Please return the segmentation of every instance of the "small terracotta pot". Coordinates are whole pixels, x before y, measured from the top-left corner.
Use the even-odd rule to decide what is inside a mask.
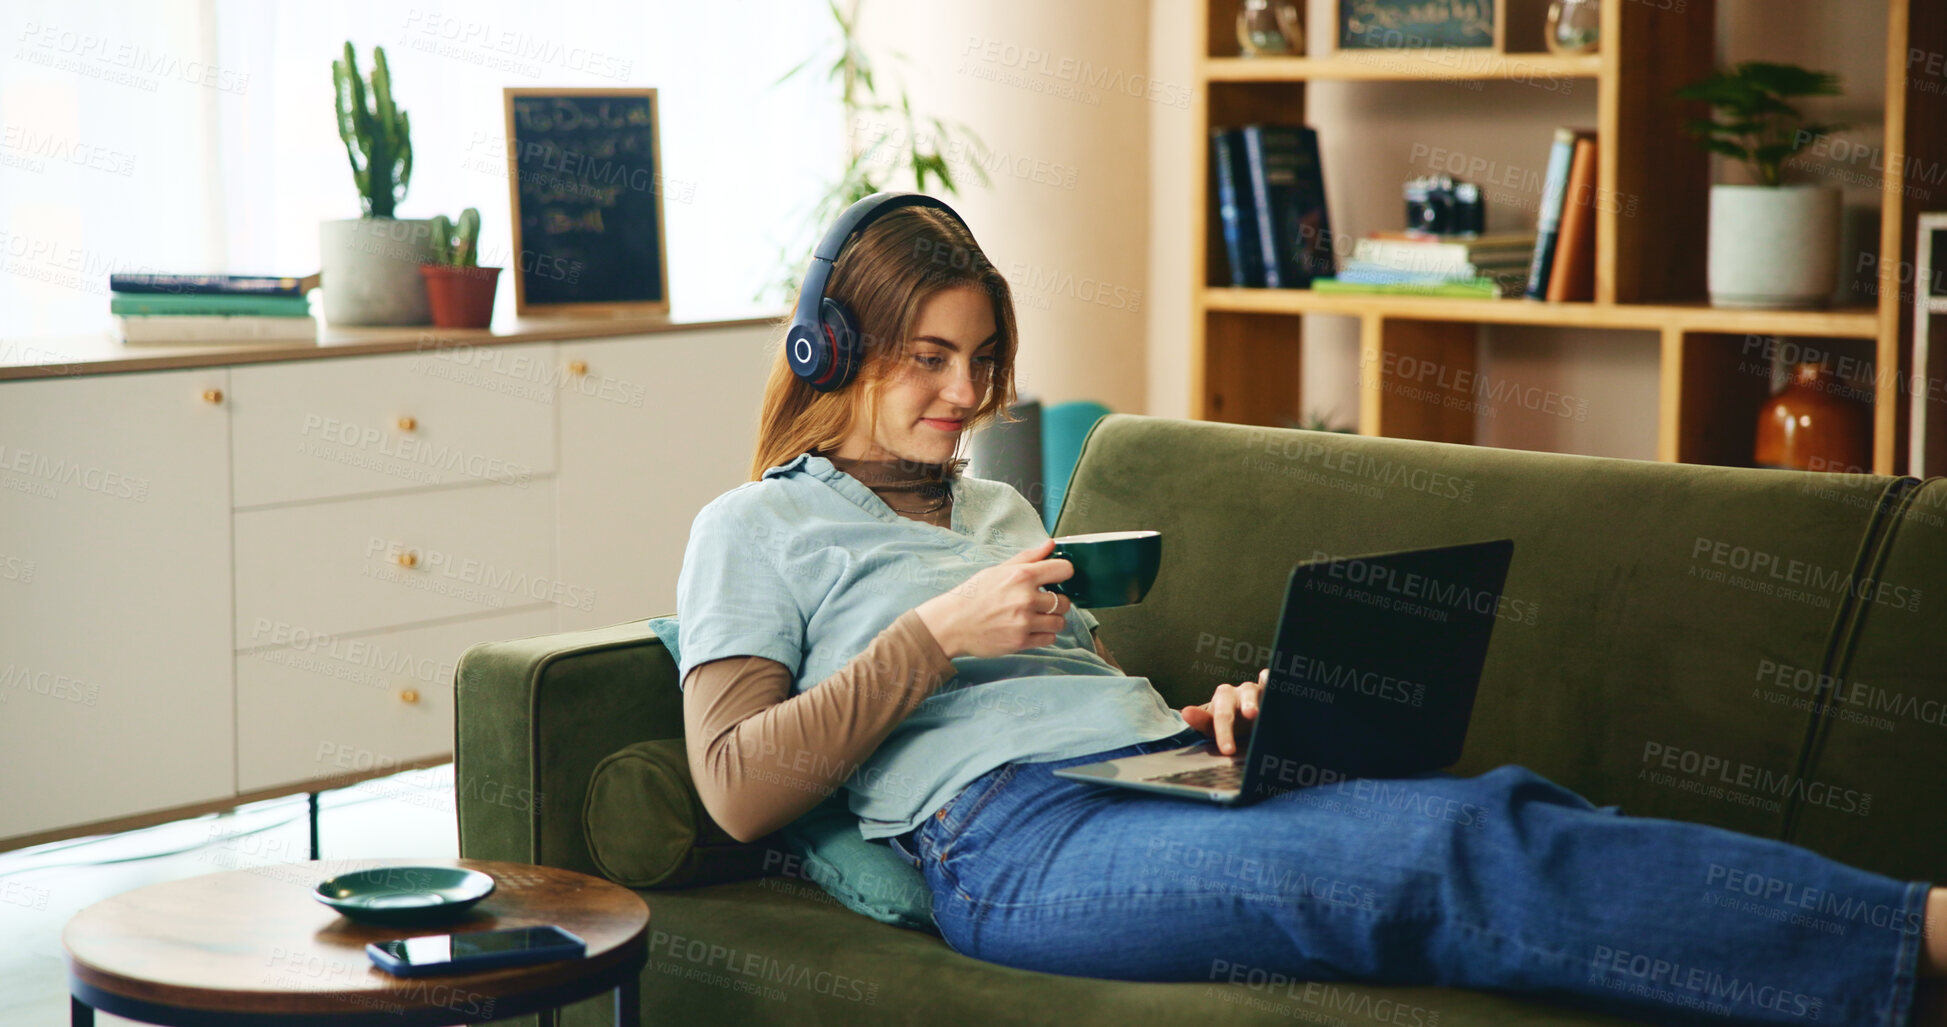
[[[1870,470],[1872,459],[1873,421],[1871,404],[1855,396],[1858,391],[1817,363],[1800,363],[1794,369],[1792,383],[1762,406],[1758,419],[1755,460],[1758,466],[1771,468],[1864,473]]]
[[[424,278],[434,326],[450,328],[487,328],[491,322],[498,276],[502,269],[498,267],[476,267],[433,264],[421,264],[419,270]]]

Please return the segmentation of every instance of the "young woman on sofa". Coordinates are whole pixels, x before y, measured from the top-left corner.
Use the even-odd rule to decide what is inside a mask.
[[[1127,675],[1094,637],[1095,617],[1041,586],[1069,577],[1032,505],[1008,484],[961,477],[960,440],[1014,402],[1015,316],[1008,285],[944,204],[871,206],[871,197],[848,211],[824,242],[798,318],[841,318],[863,344],[850,368],[807,364],[809,342],[795,334],[779,352],[764,393],[751,480],[713,500],[695,518],[677,588],[686,730],[694,779],[708,811],[734,837],[752,841],[792,821],[842,786],[867,838],[885,838],[926,874],[937,924],[954,950],[995,963],[1053,973],[1136,980],[1217,981],[1247,975],[1510,990],[1653,1017],[1711,1008],[1743,1022],[1900,1023],[1909,1015],[1919,977],[1947,973],[1947,891],[1850,868],[1798,847],[1703,825],[1617,815],[1515,765],[1468,778],[1436,773],[1385,784],[1418,792],[1408,808],[1439,814],[1386,816],[1348,796],[1324,803],[1309,789],[1229,808],[1054,778],[1053,768],[1214,740],[1229,753],[1247,733],[1265,681],[1218,685],[1209,703],[1172,710],[1145,678]],[[1698,902],[1713,869],[1843,897],[1886,914],[1838,935]]]

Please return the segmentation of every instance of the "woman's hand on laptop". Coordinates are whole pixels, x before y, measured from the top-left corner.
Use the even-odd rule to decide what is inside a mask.
[[[1211,701],[1201,705],[1185,707],[1180,712],[1191,727],[1216,741],[1220,752],[1234,754],[1238,747],[1237,736],[1248,736],[1251,724],[1256,719],[1262,693],[1268,680],[1268,668],[1264,668],[1257,681],[1239,685],[1219,684]]]

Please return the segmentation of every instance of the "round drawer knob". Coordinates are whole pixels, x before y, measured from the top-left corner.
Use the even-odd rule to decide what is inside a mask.
[[[415,418],[408,416],[398,418],[397,425],[400,431],[407,432],[412,432],[416,430],[417,423]]]
[[[401,550],[395,557],[395,562],[400,566],[407,568],[417,567],[418,561],[417,553],[410,550]]]
[[[581,360],[573,360],[568,363],[567,367],[570,373],[578,376],[585,375],[588,371],[588,366],[586,362]]]
[[[223,400],[224,396],[222,390],[214,388],[203,390],[202,399],[206,402],[212,404],[220,404]]]
[[[419,692],[415,689],[408,688],[400,690],[399,697],[402,702],[409,704],[417,704],[420,697]]]

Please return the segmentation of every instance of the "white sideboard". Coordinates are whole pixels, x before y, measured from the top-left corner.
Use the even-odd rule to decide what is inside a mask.
[[[0,781],[0,849],[318,787],[451,758],[453,665],[470,644],[669,614],[689,523],[704,502],[746,480],[770,352],[767,326],[748,323],[613,337],[429,345],[394,353],[338,355],[177,369],[0,380]]]

